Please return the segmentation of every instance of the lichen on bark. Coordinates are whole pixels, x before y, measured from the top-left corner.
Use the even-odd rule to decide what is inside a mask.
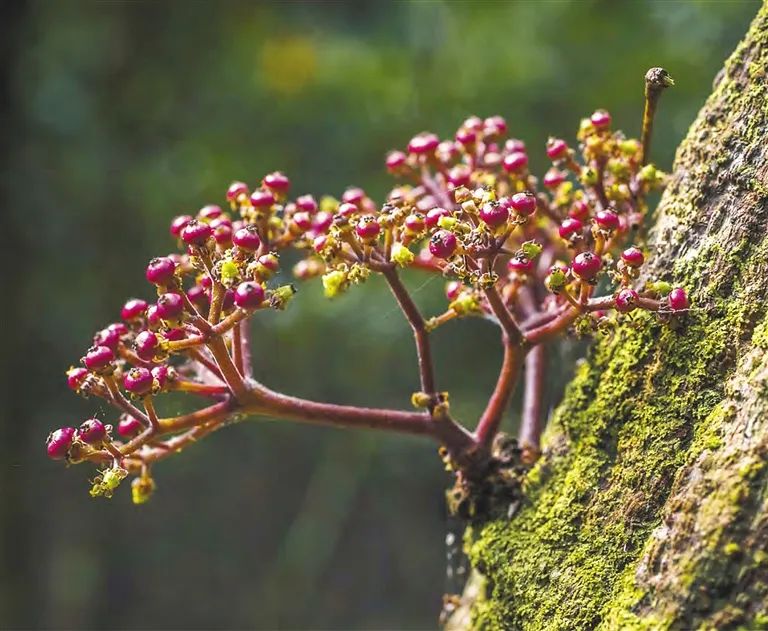
[[[748,33],[719,74],[713,91],[678,151],[671,181],[660,203],[650,240],[652,275],[689,287],[694,307],[681,328],[673,330],[642,314],[595,344],[570,385],[547,434],[545,454],[524,482],[525,501],[515,516],[468,530],[466,547],[474,566],[485,576],[487,594],[474,605],[472,626],[482,629],[687,629],[768,628],[768,411],[768,33],[768,6],[763,4]]]

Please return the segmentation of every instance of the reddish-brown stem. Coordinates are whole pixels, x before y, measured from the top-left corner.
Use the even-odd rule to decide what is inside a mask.
[[[217,365],[206,357],[200,349],[193,348],[195,349],[188,349],[187,353],[189,357],[203,366],[218,378],[222,379],[221,373]]]
[[[233,362],[241,376],[244,374],[243,369],[242,347],[241,330],[239,326],[235,325],[232,330],[231,334],[232,336],[231,345]]]
[[[230,356],[224,340],[219,336],[215,336],[206,344],[215,360],[223,379],[236,399],[240,401],[248,394],[248,390],[242,378]]]
[[[484,293],[491,309],[498,321],[510,343],[514,345],[519,345],[523,338],[522,333],[517,323],[508,308],[499,294],[495,286],[485,289]]]
[[[534,456],[538,453],[540,445],[540,439],[543,428],[542,408],[544,388],[546,361],[546,351],[544,345],[540,344],[531,349],[525,358],[525,384],[523,410],[519,436],[519,442],[524,451],[532,452],[528,455]]]
[[[170,390],[184,392],[206,396],[217,396],[229,393],[229,388],[226,386],[211,385],[183,379],[177,379],[170,383]]]
[[[242,362],[242,371],[243,377],[247,380],[251,378],[253,369],[252,366],[251,350],[250,345],[250,329],[248,320],[243,320],[237,325],[240,329],[241,352]]]
[[[390,288],[412,329],[417,350],[421,388],[423,392],[433,397],[433,403],[436,402],[434,397],[436,392],[429,336],[422,316],[394,268],[390,267],[383,270],[383,274],[388,283]]]
[[[150,422],[147,416],[131,403],[122,393],[112,375],[105,375],[103,378],[109,393],[111,403],[120,410],[142,421],[145,425],[149,426]]]

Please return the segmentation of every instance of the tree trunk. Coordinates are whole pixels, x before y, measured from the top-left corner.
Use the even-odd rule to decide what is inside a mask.
[[[493,522],[467,532],[467,548],[473,565],[485,576],[486,594],[474,606],[472,626],[484,629],[691,629],[768,628],[768,316],[768,5],[763,5],[745,38],[720,72],[713,91],[678,151],[671,182],[662,199],[651,236],[651,276],[681,284],[690,290],[693,308],[677,331],[642,314],[593,346],[587,361],[580,365],[546,436],[546,452],[525,483],[525,500],[513,519]]]

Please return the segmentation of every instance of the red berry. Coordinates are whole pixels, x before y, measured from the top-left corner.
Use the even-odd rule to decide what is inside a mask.
[[[259,236],[257,226],[254,224],[249,224],[235,232],[232,238],[233,243],[239,248],[248,252],[255,252],[261,245],[261,240]]]
[[[54,431],[48,436],[46,445],[48,457],[54,460],[58,460],[65,459],[67,456],[75,435],[75,429],[72,427],[63,427]]]
[[[321,253],[325,247],[328,241],[328,235],[322,234],[316,237],[313,241],[313,248],[317,253]]]
[[[263,255],[258,258],[258,262],[263,266],[269,271],[273,273],[277,272],[279,269],[279,260],[276,254],[272,253],[268,253]]]
[[[460,186],[467,186],[470,184],[471,174],[471,170],[467,165],[459,164],[450,169],[447,175],[447,179],[450,185],[457,189]]]
[[[522,171],[528,164],[528,157],[523,151],[515,151],[505,156],[502,163],[503,169],[509,173]]]
[[[157,315],[163,320],[167,320],[174,321],[180,318],[184,309],[184,300],[180,294],[173,292],[161,294],[156,303],[157,311]]]
[[[318,205],[316,199],[311,195],[307,194],[299,197],[295,201],[295,205],[301,210],[313,214],[318,210]]]
[[[534,269],[534,262],[529,258],[523,255],[517,255],[510,259],[507,265],[509,271],[521,274],[530,274]]]
[[[475,130],[464,128],[460,128],[456,133],[455,138],[457,142],[464,146],[468,146],[474,144],[477,139],[477,134]]]
[[[89,374],[87,369],[82,367],[72,367],[67,372],[67,384],[70,389],[77,392],[85,380],[88,374]]]
[[[427,212],[425,219],[426,226],[430,228],[437,226],[438,223],[441,217],[449,217],[453,214],[450,211],[441,207],[434,207]]]
[[[342,202],[346,203],[353,204],[359,207],[361,203],[362,203],[366,196],[364,190],[358,187],[350,187],[343,193],[342,198]]]
[[[316,232],[325,232],[329,229],[332,224],[333,219],[333,215],[331,213],[324,211],[320,211],[315,215],[313,220],[312,227]]]
[[[439,144],[439,139],[435,134],[424,132],[412,138],[408,145],[408,152],[419,155],[423,155],[435,151]]]
[[[593,279],[598,273],[602,266],[602,259],[588,250],[577,255],[574,259],[571,267],[575,275],[582,279],[587,280]]]
[[[510,138],[505,143],[504,148],[507,153],[524,152],[526,151],[526,146],[523,141],[518,139]]]
[[[290,187],[290,179],[280,171],[276,171],[265,176],[263,180],[263,185],[272,190],[282,193],[286,193]]]
[[[128,322],[135,321],[145,314],[147,307],[146,301],[133,298],[135,299],[130,299],[126,302],[121,311],[121,315],[122,319]]]
[[[211,221],[217,218],[222,215],[222,210],[220,206],[212,204],[203,207],[199,210],[197,215],[198,219],[203,220]]]
[[[130,416],[125,416],[118,421],[117,431],[120,436],[127,438],[137,435],[142,430],[142,425],[140,421],[134,417]]]
[[[624,313],[629,312],[635,309],[637,305],[638,295],[636,291],[630,288],[625,288],[618,292],[615,298],[615,307],[617,311]]]
[[[152,360],[159,345],[159,340],[156,334],[151,331],[146,330],[139,333],[134,341],[134,349],[138,357],[146,361]]]
[[[482,131],[484,126],[484,121],[477,116],[471,116],[466,119],[462,125],[462,127],[470,130],[477,131]]]
[[[263,288],[260,284],[253,281],[247,281],[239,284],[234,293],[234,301],[237,306],[243,309],[252,309],[260,306],[263,302],[265,297],[265,293]]]
[[[170,257],[156,257],[150,261],[145,272],[146,279],[151,283],[158,285],[167,285],[173,280],[176,268],[176,264]]]
[[[307,212],[295,212],[292,216],[293,223],[303,232],[311,229],[312,225],[312,220],[311,215]]]
[[[557,169],[553,168],[548,170],[543,179],[543,185],[547,188],[553,189],[558,187],[561,183],[565,181],[566,178],[565,173]]]
[[[128,334],[129,330],[127,326],[122,322],[116,322],[108,325],[107,330],[114,331],[117,335],[121,337]]]
[[[358,236],[365,241],[372,241],[377,238],[381,230],[381,226],[373,215],[366,215],[360,219],[355,228]]]
[[[386,161],[386,166],[388,170],[392,171],[396,171],[405,165],[407,158],[406,154],[400,151],[392,151],[387,154]]]
[[[451,281],[446,284],[445,293],[447,299],[452,302],[458,298],[464,288],[462,283],[458,281]]]
[[[572,205],[568,213],[570,217],[583,221],[587,219],[589,215],[590,211],[590,207],[585,201],[581,200],[576,200]]]
[[[564,239],[570,239],[574,235],[580,233],[583,228],[583,224],[580,220],[570,217],[564,219],[558,230],[560,237]]]
[[[242,182],[236,181],[229,186],[226,195],[227,200],[231,202],[237,201],[239,197],[243,195],[248,196],[248,188],[246,184]]]
[[[271,207],[276,201],[273,193],[267,190],[257,189],[251,194],[250,199],[252,206],[259,208],[264,208]]]
[[[644,256],[640,249],[633,246],[626,249],[622,252],[621,257],[625,264],[634,268],[640,267],[644,262]]]
[[[206,289],[200,285],[194,285],[186,292],[189,299],[196,307],[208,307],[210,300]]]
[[[99,371],[111,366],[111,362],[116,358],[113,352],[108,346],[92,346],[87,352],[84,358],[85,366],[90,370],[95,371]]]
[[[213,231],[213,237],[217,244],[223,247],[227,247],[232,241],[232,228],[228,225],[220,225],[215,227]]]
[[[181,230],[181,238],[187,245],[200,246],[204,246],[212,233],[212,229],[207,223],[196,220],[192,220]]]
[[[509,218],[509,213],[507,208],[501,204],[494,202],[489,202],[484,204],[483,204],[479,211],[479,218],[486,224],[491,227],[498,227],[506,223]]]
[[[592,125],[596,128],[601,129],[609,127],[611,123],[611,116],[609,112],[603,109],[598,109],[600,110],[595,111],[590,118]]]
[[[611,210],[601,210],[596,213],[595,220],[599,227],[606,230],[613,230],[619,227],[619,218],[617,214]]]
[[[209,224],[214,231],[221,226],[225,226],[231,228],[232,228],[232,221],[227,215],[223,215],[216,218],[209,222]]]
[[[675,288],[670,291],[667,298],[669,307],[672,311],[680,311],[689,309],[690,303],[685,290],[682,288]]]
[[[177,341],[186,338],[186,333],[184,329],[179,327],[175,327],[166,330],[163,335],[164,338],[169,341]]]
[[[114,329],[106,328],[96,333],[93,339],[93,345],[98,346],[106,346],[115,351],[120,341],[120,335],[118,331]]]
[[[498,115],[485,118],[484,127],[486,134],[491,135],[504,135],[507,131],[507,124],[505,119]]]
[[[146,316],[148,327],[154,330],[158,328],[161,324],[161,319],[159,315],[158,309],[156,304],[153,304],[148,307]]]
[[[106,428],[100,420],[94,417],[95,418],[86,419],[79,427],[77,431],[77,438],[83,442],[90,445],[96,444],[102,442],[106,437]]]
[[[412,213],[405,218],[405,227],[410,233],[417,234],[423,231],[425,227],[425,221],[424,217],[420,214],[416,213]]]
[[[339,215],[345,217],[349,217],[359,212],[358,208],[355,204],[346,202],[340,204],[337,211]]]
[[[181,215],[174,218],[170,225],[170,231],[171,235],[175,237],[179,237],[183,228],[194,219],[189,215]]]
[[[509,206],[518,214],[524,216],[530,216],[535,212],[537,205],[537,201],[535,195],[529,191],[517,193],[508,198],[502,198],[508,200]]]
[[[151,373],[148,369],[141,367],[133,367],[125,376],[123,382],[124,388],[129,392],[136,395],[141,396],[147,395],[151,392],[153,384],[153,378]]]
[[[429,242],[429,250],[432,255],[438,258],[447,259],[453,255],[457,248],[457,238],[453,233],[445,230],[439,230],[433,234]]]
[[[155,367],[151,369],[151,373],[153,378],[157,383],[157,384],[160,389],[164,389],[169,379],[169,370],[168,366],[164,365],[160,365]]]
[[[562,158],[566,157],[568,150],[568,145],[564,140],[557,138],[551,138],[547,141],[546,150],[547,156],[553,161],[562,159]]]

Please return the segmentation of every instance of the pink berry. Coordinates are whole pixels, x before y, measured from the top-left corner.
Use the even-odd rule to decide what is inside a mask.
[[[251,205],[257,208],[267,208],[272,206],[276,201],[273,193],[268,190],[257,189],[253,191],[250,197]]]
[[[565,173],[557,169],[553,168],[548,170],[544,176],[543,180],[543,184],[546,188],[553,189],[558,187],[561,183],[565,181],[566,178]]]
[[[90,445],[101,443],[106,437],[106,428],[102,422],[97,418],[86,419],[79,427],[77,431],[77,438],[83,442]]]
[[[505,119],[498,115],[485,118],[484,127],[486,134],[494,136],[499,135],[504,135],[507,131],[507,124]]]
[[[94,346],[106,346],[115,351],[120,341],[120,334],[116,329],[105,328],[95,334],[93,341]]]
[[[296,206],[301,210],[308,213],[313,214],[318,211],[318,205],[316,199],[311,195],[308,194],[298,197],[295,201]]]
[[[121,316],[124,321],[129,322],[137,320],[145,314],[147,307],[147,302],[143,300],[133,298],[135,299],[130,299],[126,302],[121,311]]]
[[[509,138],[505,143],[504,148],[507,153],[524,152],[526,151],[526,147],[525,143],[521,140],[513,138]]]
[[[408,152],[419,155],[424,155],[435,151],[439,144],[439,139],[435,134],[424,132],[412,138],[408,145]]]
[[[342,196],[342,202],[357,205],[359,208],[366,196],[364,190],[358,187],[351,187],[346,189]]]
[[[295,212],[292,217],[293,223],[300,231],[305,232],[311,229],[312,225],[312,220],[311,215],[307,212],[300,211],[302,212]]]
[[[166,330],[163,335],[164,338],[169,341],[177,341],[186,338],[186,333],[184,329],[180,327],[174,327]]]
[[[216,218],[209,222],[209,224],[214,231],[221,226],[225,226],[231,228],[232,228],[232,221],[227,215],[223,215]]]
[[[151,369],[151,374],[153,378],[157,383],[158,387],[161,389],[165,388],[170,378],[169,374],[169,370],[168,366],[164,365],[160,365],[155,367]]]
[[[535,195],[529,191],[516,193],[509,198],[503,198],[508,200],[509,206],[518,214],[522,216],[530,216],[535,212],[537,205],[537,201]]]
[[[200,308],[207,307],[210,302],[208,294],[206,289],[200,285],[194,285],[186,292],[189,299],[194,305]]]
[[[409,232],[413,234],[417,234],[423,231],[426,225],[424,217],[420,214],[416,213],[412,213],[406,217],[404,222],[406,228]]]
[[[290,180],[286,175],[279,171],[276,171],[267,175],[263,179],[263,185],[272,190],[284,194],[290,189]]]
[[[133,367],[125,376],[123,382],[124,388],[129,392],[135,395],[142,396],[149,394],[151,392],[153,384],[153,378],[151,373],[148,369],[141,367]]]
[[[125,416],[118,421],[117,431],[119,435],[125,438],[130,438],[138,434],[142,430],[142,425],[140,421],[134,417],[130,416]]]
[[[108,325],[107,329],[114,332],[121,337],[128,334],[129,330],[127,326],[122,322],[116,322]]]
[[[557,138],[550,138],[547,143],[546,148],[547,157],[554,161],[567,157],[568,145],[564,140]]]
[[[147,309],[146,319],[149,327],[154,330],[160,327],[162,323],[159,314],[158,309],[156,304],[151,304]]]
[[[328,235],[322,234],[316,237],[313,241],[313,248],[315,252],[320,253],[324,250],[326,245],[328,241]]]
[[[438,258],[447,259],[451,257],[456,250],[458,245],[456,236],[451,232],[444,230],[439,230],[432,235],[429,242],[429,250],[432,255]]]
[[[329,229],[332,224],[333,220],[333,216],[331,213],[324,211],[319,211],[314,217],[312,225],[313,230],[320,233],[325,232]]]
[[[430,228],[437,226],[438,223],[441,217],[449,217],[453,214],[450,211],[441,207],[434,207],[427,212],[425,219],[426,226]]]
[[[179,237],[183,228],[194,219],[189,215],[181,215],[174,218],[170,225],[170,231],[171,235],[175,237]]]
[[[96,371],[100,371],[111,366],[111,362],[116,358],[113,352],[108,346],[92,346],[87,352],[84,358],[85,365],[89,370]]]
[[[220,206],[212,204],[203,207],[198,211],[197,218],[201,220],[206,220],[210,222],[215,219],[222,215],[222,210]]]
[[[605,230],[613,230],[619,227],[619,218],[617,214],[611,210],[601,210],[596,213],[595,220],[599,227]]]
[[[181,230],[181,238],[187,245],[200,246],[204,246],[209,238],[211,237],[212,229],[207,223],[196,220],[192,220]]]
[[[254,224],[249,224],[233,233],[232,242],[239,248],[247,252],[255,252],[261,247],[261,240],[259,236],[257,226]]]
[[[517,255],[510,259],[507,265],[509,271],[521,274],[530,274],[534,269],[534,262],[529,258],[523,255]]]
[[[248,187],[245,183],[238,181],[234,181],[229,187],[227,191],[226,196],[227,200],[231,202],[237,201],[239,197],[244,195],[247,196],[248,194]]]
[[[638,295],[636,291],[630,288],[624,288],[618,292],[615,298],[615,306],[616,310],[622,313],[630,312],[635,309],[637,305]]]
[[[566,239],[570,239],[574,235],[580,233],[583,228],[583,224],[580,220],[570,217],[564,219],[559,227],[558,232],[561,238]]]
[[[516,151],[505,156],[502,163],[503,169],[509,173],[516,173],[521,171],[528,165],[528,157],[524,152]]]
[[[274,273],[279,270],[279,260],[276,254],[272,253],[268,253],[263,255],[258,258],[258,262],[270,272]]]
[[[234,293],[234,301],[237,306],[243,309],[252,309],[258,307],[264,302],[265,294],[263,287],[260,284],[253,281],[247,281],[239,284]]]
[[[577,255],[574,259],[572,265],[572,269],[575,275],[584,280],[592,280],[598,273],[602,266],[602,259],[588,250]]]
[[[473,145],[477,139],[477,135],[476,131],[471,129],[462,128],[457,131],[455,137],[456,141],[465,146]]]
[[[609,127],[611,123],[611,116],[609,112],[603,109],[599,109],[594,112],[590,118],[592,124],[595,128],[599,129],[603,129]]]
[[[340,204],[337,211],[340,216],[347,217],[353,216],[359,212],[358,208],[354,203],[345,202]]]
[[[569,210],[568,215],[573,218],[583,221],[589,217],[590,209],[589,205],[585,201],[581,200],[576,200],[572,205]]]
[[[151,283],[158,285],[167,285],[173,280],[176,268],[176,264],[170,257],[156,257],[150,261],[145,272],[146,279]]]
[[[622,252],[621,257],[625,264],[634,268],[640,267],[644,262],[644,256],[641,250],[633,246],[626,249]]]
[[[471,169],[466,165],[460,164],[451,168],[448,173],[447,178],[449,184],[456,188],[460,186],[467,186],[470,184],[471,174]]]
[[[386,166],[389,171],[396,171],[405,165],[407,158],[406,154],[400,151],[392,151],[387,154],[386,159]]]
[[[451,281],[446,284],[445,291],[446,298],[451,302],[457,299],[463,290],[464,288],[462,283],[458,281]]]
[[[217,244],[223,247],[227,248],[232,241],[233,232],[231,227],[227,225],[220,225],[213,229],[213,237]]]
[[[67,456],[75,435],[75,429],[72,427],[63,427],[56,430],[49,435],[46,442],[46,448],[48,457],[54,460],[58,460],[65,459]]]
[[[89,373],[87,369],[82,367],[72,367],[67,372],[67,384],[70,389],[76,392],[79,390]]]
[[[483,120],[477,116],[471,116],[466,119],[462,125],[462,127],[471,130],[478,132],[482,131],[484,126]]]
[[[366,215],[360,219],[355,228],[357,234],[363,241],[372,241],[377,238],[381,230],[381,226],[373,215]]]
[[[156,304],[158,316],[163,320],[167,320],[174,321],[180,318],[184,309],[184,300],[180,294],[173,292],[169,292],[161,295],[158,299]]]
[[[509,218],[509,213],[506,207],[496,202],[490,202],[483,204],[479,211],[479,218],[487,225],[494,228],[498,227],[506,223]]]
[[[680,311],[689,309],[690,303],[685,290],[682,288],[675,288],[670,291],[667,298],[669,307],[672,311]]]
[[[156,334],[151,331],[146,330],[139,333],[134,340],[134,349],[138,357],[146,361],[152,360],[159,345],[159,340]]]

